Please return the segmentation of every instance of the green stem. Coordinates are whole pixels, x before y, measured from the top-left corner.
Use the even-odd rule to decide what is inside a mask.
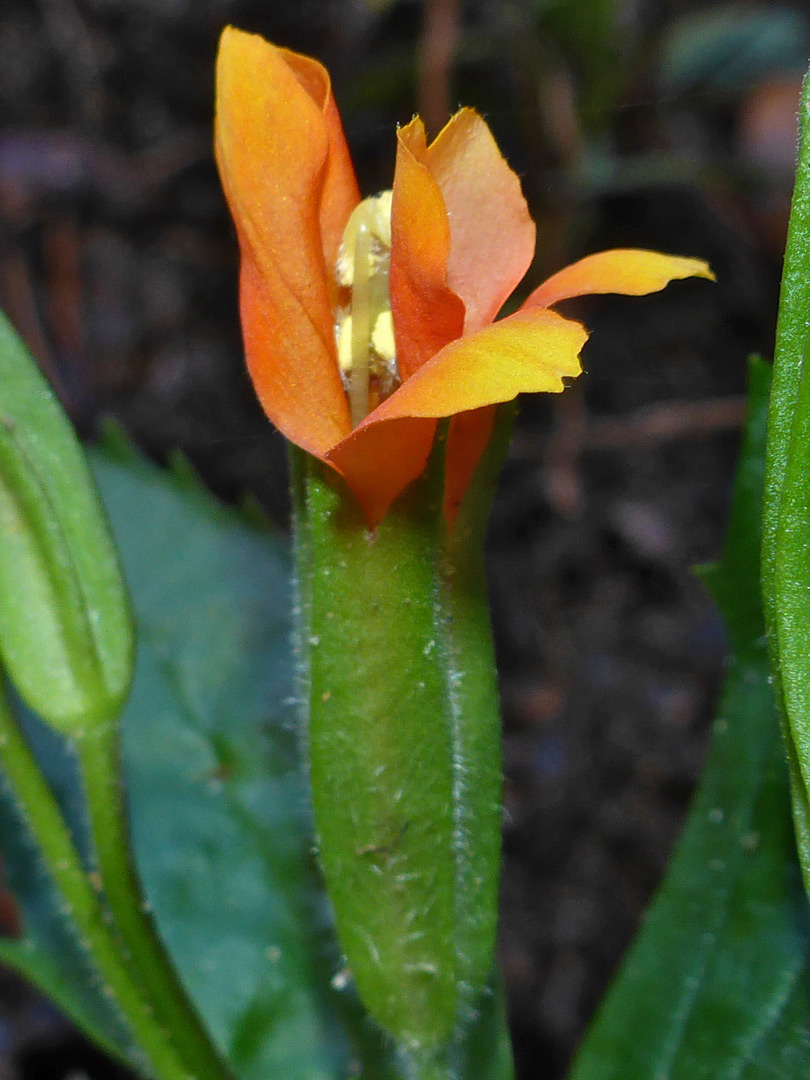
[[[198,1080],[230,1080],[232,1074],[216,1048],[181,983],[155,927],[134,866],[121,772],[120,747],[120,728],[116,725],[104,725],[76,740],[95,858],[104,893],[116,927],[128,954],[135,976],[158,1014],[171,1030],[172,1039],[188,1070]]]
[[[177,1055],[166,1030],[153,1013],[132,977],[116,940],[105,921],[105,914],[82,866],[79,856],[55,799],[0,689],[0,762],[10,787],[36,842],[40,854],[62,900],[65,913],[73,922],[80,937],[103,981],[105,990],[115,1002],[145,1057],[148,1068],[159,1080],[190,1080],[188,1071]]]

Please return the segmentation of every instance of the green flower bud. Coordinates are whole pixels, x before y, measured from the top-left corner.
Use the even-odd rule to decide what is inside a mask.
[[[127,694],[133,671],[134,637],[128,600],[112,538],[80,445],[58,401],[8,321],[0,313],[0,658],[21,698],[44,720],[65,735],[81,736],[90,726],[115,719]]]

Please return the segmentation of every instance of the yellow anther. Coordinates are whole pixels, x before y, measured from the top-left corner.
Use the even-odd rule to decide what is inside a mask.
[[[388,309],[379,313],[374,324],[372,335],[372,346],[377,355],[383,360],[390,363],[396,360],[396,350],[392,312]]]
[[[351,346],[352,336],[352,317],[350,313],[344,313],[338,320],[336,328],[336,335],[338,358],[340,369],[344,375],[351,371],[352,364],[352,350]]]
[[[340,247],[334,273],[338,284],[351,292],[346,307],[337,313],[335,329],[338,362],[348,394],[352,424],[358,425],[373,407],[395,389],[399,381],[396,366],[396,351],[389,285],[392,192],[388,191],[359,203],[348,221]]]

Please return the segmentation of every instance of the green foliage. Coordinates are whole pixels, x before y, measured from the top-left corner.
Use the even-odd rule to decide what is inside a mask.
[[[734,651],[705,770],[671,868],[622,970],[581,1049],[570,1080],[688,1080],[713,1080],[723,1077],[751,1080],[773,1076],[800,1077],[810,1072],[810,974],[810,924],[801,890],[790,823],[788,787],[766,654],[762,616],[757,604],[759,568],[756,525],[760,516],[769,369],[756,361],[751,370],[750,420],[741,458],[729,531],[721,563],[703,572],[722,609]]]
[[[0,657],[23,700],[56,729],[73,734],[116,717],[128,690],[132,674],[133,636],[128,603],[112,541],[78,441],[57,400],[8,321],[0,314],[0,593]]]
[[[127,575],[135,596],[140,635],[138,670],[124,721],[126,764],[134,836],[140,870],[161,931],[205,1020],[244,1078],[333,1077],[344,1053],[326,997],[322,932],[309,939],[302,928],[325,917],[312,882],[305,816],[306,799],[294,752],[295,735],[290,720],[289,614],[286,549],[279,539],[262,533],[185,481],[179,483],[133,457],[126,461],[98,454],[94,468],[119,540]],[[25,940],[6,946],[6,957],[51,993],[104,1045],[121,1045],[121,1034],[61,919],[39,871],[32,868],[32,850],[19,842],[19,820],[3,818],[2,847],[25,916]],[[52,777],[61,767],[65,749],[52,743],[42,749]],[[75,799],[70,809],[74,829],[81,830]]]
[[[287,552],[282,541],[247,525],[187,480],[175,485],[146,465],[109,463],[102,458],[96,465],[99,483],[117,531],[140,626],[138,666],[132,697],[124,718],[125,760],[135,848],[145,889],[176,965],[214,1035],[243,1078],[334,1076],[314,952],[301,927],[318,914],[309,861],[303,783],[297,764],[290,711],[289,596]]]
[[[572,60],[577,72],[579,114],[585,129],[591,131],[600,129],[610,122],[617,101],[628,75],[628,68],[622,61],[621,36],[619,30],[619,5],[617,0],[533,0],[531,7],[538,29],[539,41],[545,44],[549,38],[554,39],[564,55]]]
[[[339,1080],[359,1064],[368,1080],[391,1080],[404,1074],[358,1004],[350,979],[331,983],[339,968],[328,912],[312,862],[307,803],[292,712],[289,564],[286,542],[209,497],[183,463],[170,475],[144,462],[118,437],[94,457],[94,470],[116,533],[135,602],[139,631],[138,665],[132,695],[124,715],[125,766],[137,862],[160,931],[205,1022],[243,1080]],[[61,905],[13,800],[5,790],[0,797],[0,849],[25,922],[23,938],[2,944],[2,958],[41,986],[101,1045],[123,1060],[133,1058],[131,1041]],[[501,996],[484,987],[476,1002],[476,1017],[455,1050],[454,1076],[510,1080],[511,1064]],[[25,727],[79,845],[86,849],[83,812],[72,753],[65,742],[28,715]]]

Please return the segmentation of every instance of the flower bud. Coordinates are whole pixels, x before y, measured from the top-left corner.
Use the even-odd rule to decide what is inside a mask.
[[[78,439],[53,393],[5,317],[0,314],[0,659],[19,695],[41,718],[64,735],[81,736],[89,726],[114,719],[127,694],[133,670],[134,638],[127,595],[110,531]]]

